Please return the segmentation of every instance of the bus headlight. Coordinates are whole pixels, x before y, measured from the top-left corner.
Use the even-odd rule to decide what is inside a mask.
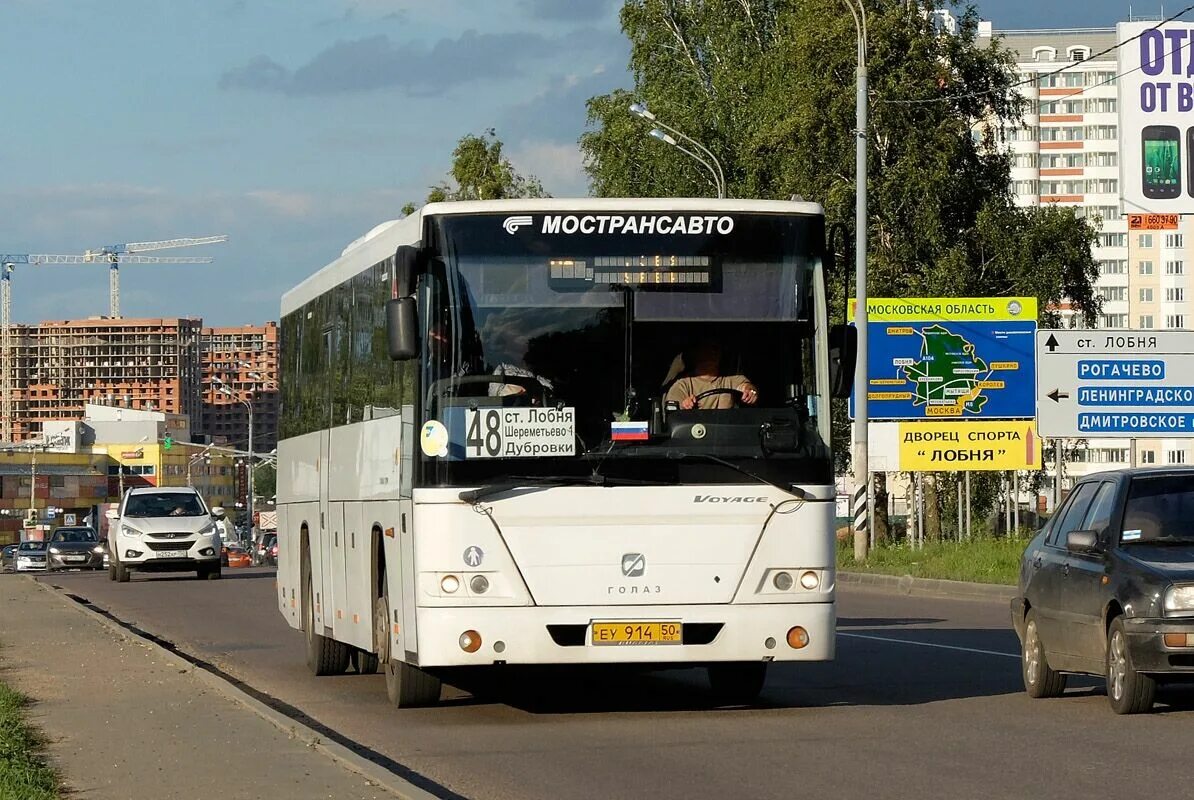
[[[812,591],[818,588],[820,582],[818,574],[814,571],[804,571],[800,576],[800,584],[804,589]]]
[[[469,582],[470,590],[475,594],[483,594],[490,588],[489,580],[483,575],[473,575]]]
[[[447,594],[454,594],[460,589],[460,580],[454,575],[446,575],[441,579],[440,586],[442,591]]]
[[[775,574],[773,578],[773,586],[780,591],[788,591],[793,587],[794,581],[791,574],[785,571],[780,571]]]

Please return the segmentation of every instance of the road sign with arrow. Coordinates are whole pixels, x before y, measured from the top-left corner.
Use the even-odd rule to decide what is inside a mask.
[[[1037,399],[1039,435],[1049,438],[1126,438],[1152,436],[1169,438],[1194,437],[1194,331],[1101,330],[1047,330],[1037,332]]]

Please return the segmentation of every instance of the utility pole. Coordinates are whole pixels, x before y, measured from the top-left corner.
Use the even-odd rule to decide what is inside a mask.
[[[845,0],[854,19],[857,37],[856,106],[856,167],[855,254],[857,357],[854,387],[855,403],[853,467],[856,480],[866,487],[862,499],[866,508],[854,515],[854,559],[863,562],[867,556],[873,524],[874,489],[869,468],[868,437],[868,379],[867,238],[868,202],[867,135],[868,89],[866,12],[862,0]]]

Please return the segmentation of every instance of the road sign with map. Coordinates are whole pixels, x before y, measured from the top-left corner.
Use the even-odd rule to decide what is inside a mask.
[[[873,420],[1028,419],[1035,418],[1035,337],[1037,314],[1036,298],[1007,298],[920,298],[898,299],[873,298],[868,301],[869,333],[868,383],[869,417]]]

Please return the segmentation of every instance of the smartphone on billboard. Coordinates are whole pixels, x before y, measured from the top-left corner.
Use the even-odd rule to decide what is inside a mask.
[[[1142,130],[1142,179],[1144,196],[1151,199],[1172,199],[1180,196],[1182,179],[1180,130],[1176,127],[1167,125],[1149,125]]]
[[[1187,160],[1187,168],[1188,172],[1187,179],[1187,192],[1194,198],[1194,158],[1190,158],[1190,154],[1194,152],[1194,126],[1187,129],[1186,136],[1187,148],[1186,146]]]

